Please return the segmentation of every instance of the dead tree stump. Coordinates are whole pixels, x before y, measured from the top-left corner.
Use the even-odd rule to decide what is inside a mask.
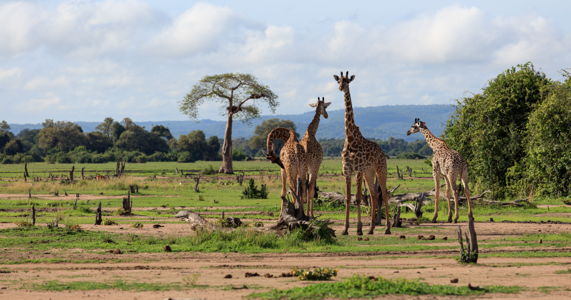
[[[95,225],[101,225],[102,223],[102,212],[101,203],[100,201],[98,207],[96,211]]]
[[[402,227],[402,220],[400,216],[401,212],[401,206],[397,204],[397,205],[395,208],[393,218],[393,227],[400,228]]]
[[[27,183],[27,179],[29,176],[27,165],[27,163],[25,163],[24,168],[24,172],[23,177],[24,175],[24,179]]]
[[[81,179],[84,180],[85,179],[84,170],[85,172],[85,167],[82,167],[81,172]]]
[[[74,201],[73,209],[76,210],[77,208],[77,204],[80,196],[79,195],[81,194],[77,193],[76,192],[76,197]]]
[[[69,173],[69,177],[70,183],[73,183],[74,181],[74,176],[75,166],[73,165]]]
[[[479,251],[478,246],[477,239],[477,235],[475,230],[473,214],[469,214],[468,219],[468,233],[464,233],[466,241],[465,247],[464,244],[461,227],[458,227],[458,239],[460,246],[460,254],[459,261],[462,263],[477,263]]]
[[[131,215],[132,211],[132,206],[131,193],[129,190],[128,193],[127,197],[123,197],[122,203],[122,207],[123,211],[122,211],[121,215]]]
[[[124,173],[125,167],[126,162],[123,160],[118,160],[116,164],[115,176],[117,177],[121,177]]]
[[[236,178],[237,184],[238,182],[241,187],[243,184],[243,182],[245,174],[243,171],[241,174],[236,175]]]
[[[133,194],[138,193],[138,185],[136,184],[131,184],[133,185],[129,185],[130,192]]]
[[[193,178],[195,182],[194,189],[194,191],[198,193],[200,192],[199,187],[200,179],[200,175],[198,175],[194,177]]]
[[[36,223],[36,213],[35,204],[33,204],[31,210],[31,218],[32,222],[31,222],[34,227]]]

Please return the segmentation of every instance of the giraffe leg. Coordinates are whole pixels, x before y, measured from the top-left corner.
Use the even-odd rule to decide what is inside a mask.
[[[307,211],[308,211],[307,215],[312,218],[314,217],[313,210],[313,199],[315,195],[315,190],[317,175],[316,173],[312,171],[309,176],[309,183],[308,198],[308,202],[307,207],[308,205]]]
[[[391,229],[390,231],[391,226],[390,221],[389,198],[386,182],[387,180],[387,174],[381,170],[380,169],[377,173],[379,183],[381,190],[382,195],[381,195],[383,203],[385,209],[386,227],[385,234],[391,234]]]
[[[450,223],[452,223],[452,204],[451,193],[452,189],[450,183],[450,179],[449,181],[448,177],[444,176],[444,177],[446,184],[446,197],[448,204],[448,220],[446,220]]]
[[[439,173],[434,171],[433,174],[434,181],[435,185],[435,189],[434,206],[434,214],[432,219],[432,223],[436,223],[437,221],[439,204],[440,190],[440,175]]]
[[[345,219],[344,230],[341,235],[348,235],[349,223],[350,202],[351,200],[351,175],[349,174],[350,175],[345,175],[346,189],[346,200]]]
[[[450,182],[450,188],[452,191],[454,198],[455,207],[454,210],[455,210],[454,215],[454,223],[457,223],[459,216],[459,193],[457,189],[456,179],[454,176],[450,176],[449,180]]]
[[[461,180],[464,187],[464,190],[467,201],[468,209],[468,216],[472,218],[473,218],[472,203],[471,203],[469,187],[468,186],[468,177],[467,170],[465,170],[462,175],[462,179]]]
[[[358,172],[356,176],[356,195],[357,215],[357,235],[363,235],[362,229],[361,214],[361,208],[362,190],[363,172]]]
[[[281,194],[282,199],[283,198],[285,198],[287,194],[287,175],[285,170],[283,169],[281,169],[282,189]]]
[[[370,196],[369,201],[370,210],[371,214],[371,222],[370,229],[368,234],[373,234],[375,227],[375,221],[377,213],[378,194],[377,189],[375,183],[375,175],[374,170],[368,170],[364,172],[365,180],[367,184],[369,191]]]

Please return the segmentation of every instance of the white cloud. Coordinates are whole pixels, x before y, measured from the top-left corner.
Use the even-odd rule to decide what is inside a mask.
[[[59,76],[54,78],[48,77],[37,77],[30,80],[25,84],[25,88],[31,90],[46,89],[50,89],[68,86],[70,82],[69,83],[69,79],[63,76]]]
[[[159,33],[151,44],[159,52],[167,55],[182,56],[195,54],[202,51],[211,50],[223,39],[224,34],[235,27],[235,23],[238,19],[231,9],[227,7],[223,7],[202,3],[198,3],[178,16],[170,25]]]
[[[22,69],[20,68],[12,68],[8,69],[0,69],[0,81],[8,80],[9,79],[18,78],[20,77],[22,73]]]
[[[270,25],[263,31],[257,31],[251,30],[246,35],[246,40],[239,55],[248,62],[257,63],[261,63],[271,61],[272,59],[279,58],[283,59],[296,50],[293,47],[295,36],[293,28],[288,26],[276,26]]]
[[[21,52],[29,49],[35,45],[34,31],[42,18],[43,13],[32,4],[24,2],[10,2],[8,3],[0,4],[0,51],[11,53]]]
[[[29,112],[36,113],[48,110],[52,110],[61,109],[63,103],[61,98],[53,94],[49,94],[39,98],[34,98],[27,101],[20,106],[20,110],[24,112]]]

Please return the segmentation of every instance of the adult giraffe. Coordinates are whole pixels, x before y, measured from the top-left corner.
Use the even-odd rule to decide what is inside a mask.
[[[320,144],[315,137],[318,128],[321,115],[327,120],[328,116],[326,109],[331,103],[329,102],[325,102],[323,98],[318,98],[317,103],[312,103],[308,105],[315,108],[315,114],[306,131],[305,134],[300,143],[305,150],[307,158],[308,190],[307,201],[307,215],[310,217],[314,217],[313,210],[313,199],[315,191],[316,182],[323,157],[323,150]]]
[[[377,200],[379,197],[375,183],[375,177],[376,177],[381,190],[382,201],[385,207],[386,227],[385,234],[391,234],[388,202],[389,197],[386,185],[387,177],[387,167],[386,156],[379,146],[375,143],[364,138],[361,133],[358,126],[355,125],[351,98],[349,87],[349,83],[353,81],[355,76],[349,76],[348,70],[345,75],[341,72],[340,76],[334,75],[334,78],[339,85],[339,90],[343,92],[344,96],[345,110],[345,136],[344,147],[342,153],[342,169],[346,184],[346,207],[344,235],[348,234],[351,193],[351,180],[353,174],[356,173],[356,199],[358,211],[357,234],[362,236],[362,228],[360,208],[360,204],[362,193],[361,189],[362,182],[364,177],[371,195],[370,205],[371,219],[371,225],[368,234],[373,234],[375,226],[375,221],[377,209]]]

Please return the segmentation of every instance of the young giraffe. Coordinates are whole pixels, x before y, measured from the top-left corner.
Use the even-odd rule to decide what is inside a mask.
[[[420,131],[424,136],[428,145],[432,148],[433,152],[432,164],[435,187],[434,215],[432,221],[435,224],[438,216],[438,209],[440,182],[440,178],[444,177],[446,184],[446,197],[448,201],[448,222],[452,222],[452,217],[450,193],[452,191],[454,195],[455,208],[454,223],[457,223],[459,206],[459,195],[456,185],[457,179],[460,178],[463,185],[468,205],[468,215],[472,217],[472,207],[470,198],[470,194],[468,186],[468,168],[467,163],[461,155],[456,151],[448,147],[446,143],[432,134],[426,126],[425,122],[420,121],[417,117],[407,133],[407,136]]]
[[[288,182],[294,201],[298,203],[300,209],[303,213],[303,203],[307,198],[306,180],[307,174],[307,157],[304,149],[298,141],[294,130],[283,128],[275,128],[267,136],[267,153],[266,157],[273,163],[277,164],[281,167],[282,187],[281,198],[285,199],[287,192],[287,184]],[[280,152],[279,158],[275,155],[273,141],[277,139],[285,142]],[[298,180],[300,180],[300,189],[298,192]]]
[[[364,177],[371,195],[370,207],[371,217],[371,225],[368,234],[373,234],[375,226],[375,221],[377,209],[377,200],[379,197],[375,183],[375,177],[377,178],[381,191],[382,200],[385,207],[386,227],[385,234],[390,234],[390,224],[388,203],[389,195],[386,187],[387,175],[387,166],[385,154],[377,144],[364,138],[361,133],[358,126],[355,125],[349,87],[349,83],[355,78],[353,74],[350,78],[347,70],[345,77],[341,71],[341,76],[333,75],[339,86],[339,90],[344,93],[345,111],[345,138],[344,147],[342,153],[342,170],[345,177],[346,185],[346,200],[345,223],[344,235],[348,234],[349,222],[349,214],[351,194],[351,178],[354,172],[356,175],[356,195],[358,223],[357,224],[357,234],[362,236],[362,228],[360,208],[362,181]]]
[[[308,177],[307,214],[309,217],[313,217],[313,200],[318,173],[323,157],[323,151],[321,146],[315,136],[320,120],[320,115],[327,119],[328,115],[326,108],[332,103],[324,101],[324,98],[318,98],[318,102],[309,104],[311,107],[315,107],[316,111],[313,119],[309,125],[305,134],[300,143],[303,147],[307,156],[307,171]]]

